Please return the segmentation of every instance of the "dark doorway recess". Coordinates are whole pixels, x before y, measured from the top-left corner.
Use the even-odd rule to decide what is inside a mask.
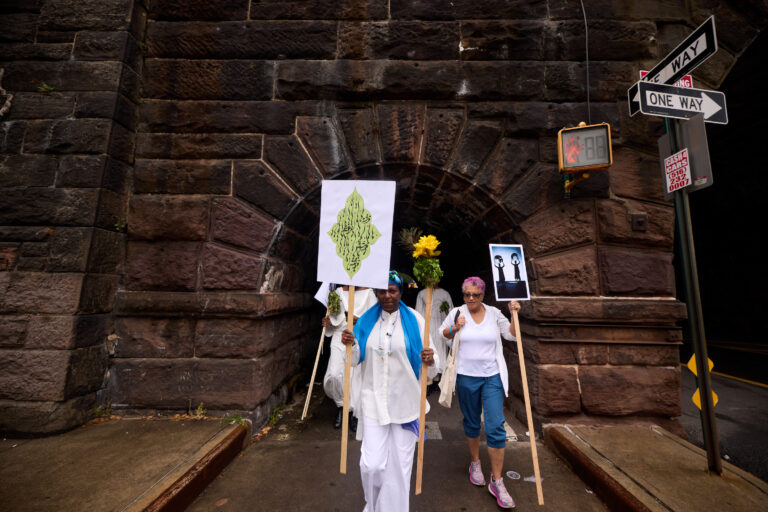
[[[691,209],[707,338],[710,346],[709,354],[715,365],[715,370],[754,378],[762,375],[768,356],[768,346],[764,334],[766,255],[762,242],[765,231],[765,158],[768,151],[765,141],[765,121],[768,116],[768,102],[765,98],[765,85],[768,80],[765,58],[768,53],[768,33],[763,32],[738,60],[719,90],[726,94],[729,119],[729,125],[708,125],[707,130],[715,185],[691,195]]]

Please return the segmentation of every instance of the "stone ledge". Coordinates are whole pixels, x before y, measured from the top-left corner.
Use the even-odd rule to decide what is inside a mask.
[[[531,320],[541,322],[551,321],[560,323],[565,322],[614,323],[653,324],[672,324],[688,317],[685,304],[672,297],[636,298],[620,298],[602,297],[580,298],[550,297],[540,297],[532,296],[531,302],[523,306],[522,315]]]
[[[254,318],[276,315],[309,307],[311,303],[311,295],[303,293],[286,293],[264,294],[256,292],[176,292],[126,291],[122,290],[117,295],[115,311],[118,316],[140,315],[155,316],[237,317]]]

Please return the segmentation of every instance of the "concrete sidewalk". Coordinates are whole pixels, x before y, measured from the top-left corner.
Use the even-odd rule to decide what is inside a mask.
[[[36,511],[100,511],[183,510],[197,495],[240,451],[249,437],[247,428],[239,425],[229,425],[220,420],[167,420],[139,418],[135,419],[116,419],[88,425],[60,435],[31,439],[3,439],[0,443],[0,512]]]
[[[250,438],[247,428],[213,419],[197,420],[118,419],[89,425],[58,436],[34,439],[5,439],[0,442],[0,511],[139,511],[143,510],[238,511],[361,511],[363,500],[358,467],[360,443],[351,435],[346,475],[339,474],[340,433],[330,426],[335,407],[318,392],[313,398],[308,421],[299,421],[304,397],[299,397],[276,415],[280,420],[241,451]],[[537,503],[530,448],[523,425],[510,420],[513,436],[506,448],[505,471],[519,473],[520,479],[506,478],[506,485],[521,510],[594,511],[617,510],[697,512],[710,509],[741,511],[768,510],[768,484],[724,461],[724,474],[716,477],[707,473],[705,452],[655,426],[618,426],[614,427],[548,426],[545,432],[546,444],[537,442],[545,502],[542,508]],[[425,444],[424,491],[411,499],[411,509],[418,512],[496,510],[497,505],[486,489],[469,485],[466,474],[468,455],[456,403],[451,410],[436,405],[427,417],[429,439]],[[490,467],[484,447],[481,452],[486,473]]]

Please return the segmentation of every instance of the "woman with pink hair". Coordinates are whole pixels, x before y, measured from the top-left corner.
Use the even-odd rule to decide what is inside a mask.
[[[457,366],[456,391],[463,416],[463,426],[470,454],[469,479],[472,484],[485,487],[486,482],[480,462],[479,453],[481,422],[481,412],[484,413],[486,437],[491,468],[489,491],[496,499],[498,505],[503,508],[514,508],[515,504],[505,487],[502,475],[506,437],[504,426],[503,401],[508,392],[508,373],[503,354],[502,339],[517,341],[514,327],[499,309],[483,303],[485,284],[479,277],[469,277],[463,282],[462,289],[465,304],[451,311],[441,326],[443,336],[452,344],[453,339],[461,332],[456,362]],[[521,309],[518,301],[510,301],[508,307],[510,312]]]

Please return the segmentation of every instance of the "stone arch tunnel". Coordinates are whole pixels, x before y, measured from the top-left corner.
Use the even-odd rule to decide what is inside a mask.
[[[685,307],[676,297],[673,263],[673,208],[663,200],[655,143],[664,126],[657,118],[627,116],[626,88],[710,14],[716,14],[721,50],[694,73],[695,84],[716,89],[768,22],[765,4],[756,1],[667,3],[606,2],[589,15],[591,119],[611,123],[615,166],[577,185],[571,198],[564,199],[555,146],[557,130],[587,119],[583,26],[578,2],[549,0],[407,2],[398,0],[322,1],[87,0],[74,6],[62,0],[4,3],[0,44],[1,100],[9,106],[0,117],[0,423],[3,432],[52,433],[83,423],[97,404],[108,402],[121,411],[182,411],[201,402],[215,415],[238,411],[260,423],[285,397],[315,350],[319,310],[313,303],[320,182],[324,179],[396,179],[396,227],[417,225],[444,241],[447,288],[455,292],[464,275],[488,273],[487,242],[524,243],[534,299],[521,312],[534,410],[537,421],[656,421],[672,427],[680,409],[678,350]],[[510,410],[522,415],[520,377],[511,371]],[[517,368],[516,353],[507,352],[509,368]]]

